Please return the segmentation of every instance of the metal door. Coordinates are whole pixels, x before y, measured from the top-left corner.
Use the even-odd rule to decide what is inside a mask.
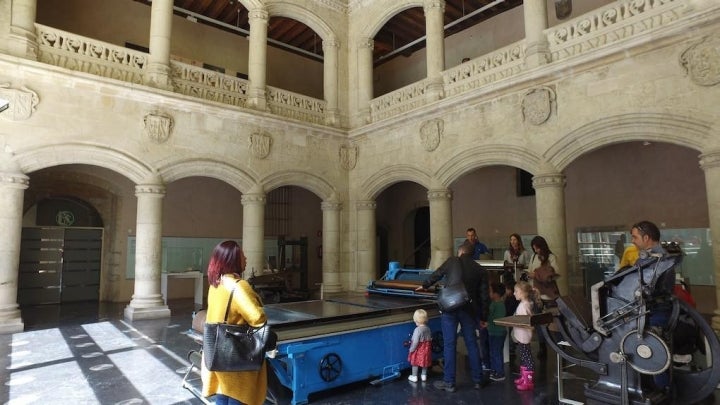
[[[42,227],[38,228],[23,228],[21,246],[18,287],[18,305],[54,304],[66,302],[87,301],[97,301],[99,297],[100,271],[101,267],[103,228],[67,228]]]

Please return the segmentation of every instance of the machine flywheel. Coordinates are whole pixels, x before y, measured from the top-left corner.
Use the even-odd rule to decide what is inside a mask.
[[[319,372],[321,377],[325,382],[329,382],[335,380],[340,374],[342,370],[342,361],[339,355],[333,353],[329,353],[322,358],[320,362],[319,368]]]
[[[621,342],[621,348],[627,359],[627,363],[635,370],[643,374],[654,375],[659,374],[668,369],[671,363],[671,357],[670,350],[666,343],[659,336],[652,332],[648,331],[639,336],[636,329],[625,335]]]

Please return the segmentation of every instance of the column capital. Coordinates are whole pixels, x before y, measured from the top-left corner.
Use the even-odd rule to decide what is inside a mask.
[[[366,49],[373,50],[374,48],[374,38],[364,37],[359,39],[357,45],[359,49]]]
[[[360,201],[356,201],[356,208],[359,210],[375,210],[377,206],[377,203],[373,200],[364,200]]]
[[[428,200],[432,201],[435,200],[452,200],[453,194],[451,190],[449,189],[430,189],[432,190],[428,190],[427,194],[428,196]]]
[[[20,189],[27,189],[29,186],[29,177],[21,173],[0,172],[0,186],[13,188]]]
[[[322,47],[324,52],[335,50],[339,49],[340,45],[340,42],[335,38],[328,38],[330,39],[323,40],[322,43]]]
[[[533,176],[532,184],[535,189],[547,187],[559,187],[561,188],[565,186],[566,180],[565,175],[561,173],[548,173],[544,174],[538,174]]]
[[[322,201],[321,204],[321,210],[326,211],[340,211],[342,208],[342,204],[341,202],[329,201]]]
[[[155,194],[160,196],[164,196],[166,189],[164,185],[160,184],[140,184],[135,186],[135,195],[138,196],[142,194]]]
[[[445,8],[445,1],[443,0],[426,0],[423,5],[423,9],[425,13],[427,13],[434,10],[438,10],[442,12],[444,12]]]
[[[714,150],[712,151],[701,153],[699,162],[700,166],[703,170],[708,170],[708,169],[720,167],[720,150]]]
[[[266,202],[266,195],[262,193],[246,193],[241,196],[241,203],[244,207],[244,205],[264,205]]]
[[[269,19],[269,14],[265,9],[261,8],[254,8],[248,11],[248,19],[251,21],[263,21],[267,23]]]

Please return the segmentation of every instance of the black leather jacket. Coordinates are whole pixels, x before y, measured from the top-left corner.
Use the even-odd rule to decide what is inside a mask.
[[[469,305],[465,306],[461,310],[471,311],[482,321],[487,321],[490,300],[489,293],[488,278],[486,270],[472,259],[472,254],[467,254],[460,257],[450,257],[434,272],[433,272],[423,284],[423,288],[428,288],[444,277],[447,286],[463,283],[472,301]]]

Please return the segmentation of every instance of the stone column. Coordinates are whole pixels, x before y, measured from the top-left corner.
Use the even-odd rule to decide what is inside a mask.
[[[708,204],[709,224],[712,241],[712,255],[714,263],[714,272],[715,280],[720,280],[720,243],[716,242],[720,240],[720,151],[714,151],[707,153],[703,153],[700,157],[700,165],[705,174],[706,192]],[[716,283],[715,288],[716,304],[716,308],[713,313],[712,322],[712,328],[717,331],[720,331],[720,283]]]
[[[28,188],[28,177],[19,172],[10,172],[0,171],[0,230],[0,279],[0,334],[9,334],[23,331],[24,327],[17,301],[21,239],[23,208],[24,190]]]
[[[151,8],[151,17],[149,46],[150,52],[148,62],[147,70],[144,78],[145,84],[161,89],[172,90],[171,72],[170,65],[170,50],[173,10],[173,0],[153,0]]]
[[[371,38],[364,38],[359,41],[357,46],[358,58],[358,81],[357,85],[358,103],[358,123],[361,125],[371,122],[371,113],[370,102],[373,97],[373,56],[374,40]]]
[[[569,291],[567,243],[565,209],[565,197],[564,193],[565,177],[562,173],[546,173],[533,176],[533,186],[536,192],[537,232],[546,239],[551,250],[556,255],[558,267],[555,271],[562,276],[558,280],[558,286],[562,295],[566,295]]]
[[[264,9],[258,8],[250,9],[248,14],[250,28],[249,41],[248,71],[249,85],[247,103],[248,107],[263,111],[267,109],[266,82],[267,37],[267,32],[269,17],[268,13]]]
[[[424,5],[426,32],[426,70],[427,75],[426,96],[429,103],[440,99],[444,97],[444,92],[442,72],[445,68],[444,41],[444,18],[445,0],[426,0]]]
[[[548,41],[543,31],[548,28],[547,13],[547,4],[546,0],[526,0],[523,5],[524,9],[524,20],[526,48],[525,62],[528,67],[535,67],[546,64],[550,61],[550,54]]]
[[[448,189],[430,189],[428,193],[430,220],[430,232],[431,256],[430,269],[437,269],[446,259],[453,255],[452,220],[452,210],[451,206],[452,198],[452,191]]]
[[[265,194],[261,192],[243,194],[241,200],[243,213],[242,249],[247,259],[245,271],[242,276],[247,279],[251,277],[254,271],[256,275],[260,275],[264,268],[266,262],[264,250],[264,221],[266,198]]]
[[[342,284],[340,281],[340,235],[341,230],[340,221],[340,214],[342,207],[341,203],[333,201],[322,201],[321,206],[323,214],[322,237],[322,261],[323,283],[323,289],[325,293],[335,293],[342,291]]]
[[[154,178],[144,184],[137,185],[135,189],[137,198],[136,239],[134,293],[131,301],[124,311],[125,318],[131,320],[164,318],[170,316],[170,310],[164,302],[161,290],[162,242],[162,204],[165,193],[165,188],[159,178]]]
[[[356,201],[357,217],[357,253],[355,286],[349,286],[357,291],[365,291],[369,282],[377,278],[377,253],[376,230],[376,202],[372,200]]]
[[[339,43],[335,38],[323,41],[324,65],[324,95],[326,103],[325,120],[325,124],[335,126],[339,124],[338,97],[338,57]]]
[[[9,54],[17,57],[26,59],[37,60],[38,54],[38,45],[35,27],[36,17],[37,0],[8,0],[7,2],[11,9],[9,25],[9,34],[7,38],[7,50]]]

